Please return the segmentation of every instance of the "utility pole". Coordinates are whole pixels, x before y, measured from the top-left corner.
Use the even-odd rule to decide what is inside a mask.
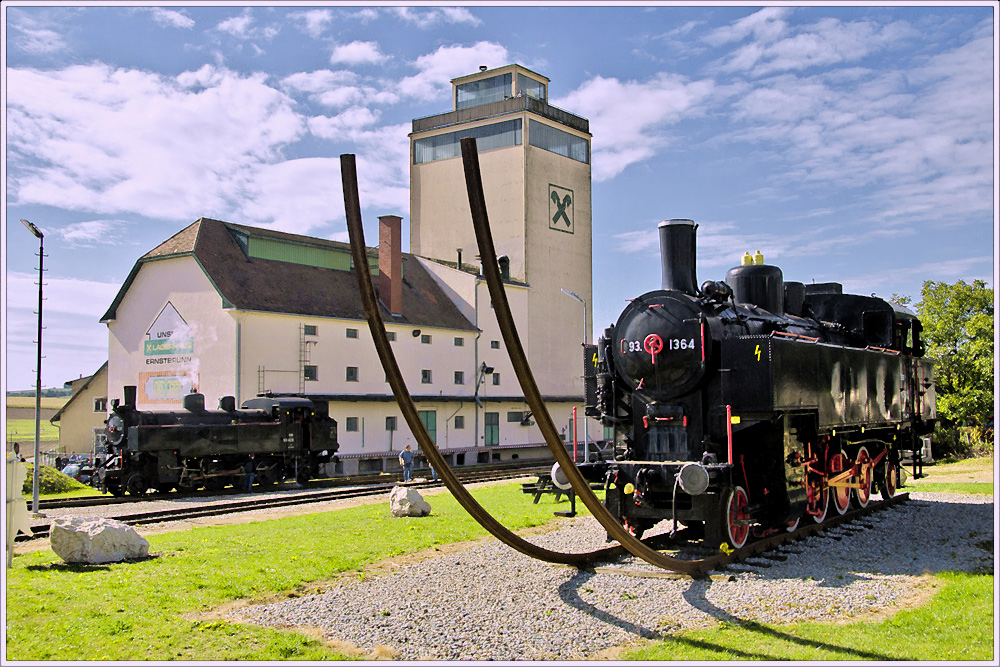
[[[40,438],[41,392],[42,387],[41,378],[42,352],[42,315],[43,291],[44,235],[35,225],[24,219],[19,220],[33,235],[39,239],[39,275],[38,288],[37,355],[35,397],[35,424],[33,478],[33,496],[32,513],[39,513]]]

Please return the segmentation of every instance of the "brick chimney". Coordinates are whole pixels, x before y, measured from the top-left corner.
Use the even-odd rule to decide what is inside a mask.
[[[379,279],[378,283],[380,299],[392,314],[400,314],[402,301],[401,217],[393,215],[379,216]]]

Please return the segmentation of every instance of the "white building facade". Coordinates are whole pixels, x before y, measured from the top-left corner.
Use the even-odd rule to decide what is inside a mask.
[[[416,120],[411,138],[411,253],[401,253],[399,216],[381,216],[379,248],[368,248],[369,260],[395,356],[426,428],[449,462],[456,466],[550,456],[513,373],[479,268],[460,155],[446,156],[453,139],[467,127],[486,127],[485,136],[520,125],[520,135],[479,143],[484,184],[498,254],[502,254],[507,294],[529,362],[554,420],[571,443],[573,407],[578,408],[581,456],[583,451],[583,344],[591,335],[582,304],[563,292],[568,292],[591,304],[590,152],[586,121],[546,105],[548,79],[514,65],[454,80],[456,110],[440,116]],[[261,393],[300,394],[328,403],[330,415],[338,421],[339,463],[331,473],[348,474],[398,470],[396,456],[408,442],[417,445],[394,400],[368,329],[347,244],[201,218],[139,259],[103,320],[109,327],[108,399],[122,398],[124,385],[137,385],[139,409],[179,410],[185,393],[204,393],[208,409],[222,396],[234,396],[238,404]],[[506,105],[514,110],[496,115],[497,85],[509,84]]]

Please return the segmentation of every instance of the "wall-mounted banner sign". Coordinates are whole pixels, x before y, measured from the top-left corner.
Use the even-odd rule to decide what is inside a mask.
[[[549,228],[572,234],[574,233],[574,194],[572,190],[555,185],[549,183],[549,195],[548,199],[549,209]]]
[[[168,301],[146,333],[143,349],[144,355],[148,357],[170,357],[174,355],[190,354],[194,353],[194,340],[189,327],[172,304]],[[164,359],[156,363],[170,363],[170,361],[182,362],[191,360],[178,358],[169,360]]]
[[[139,382],[138,403],[180,403],[185,395],[197,390],[198,372],[152,371],[139,373]]]

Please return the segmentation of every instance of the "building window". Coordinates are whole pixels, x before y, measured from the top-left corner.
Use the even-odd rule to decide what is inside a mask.
[[[604,432],[604,440],[610,442],[614,440],[614,426],[604,426],[603,430]]]
[[[454,371],[454,384],[459,385],[464,384],[464,371]]]
[[[318,381],[318,367],[315,365],[304,365],[303,372],[304,380],[309,381]]]
[[[397,431],[397,416],[387,416],[385,419],[385,431]]]
[[[589,163],[589,143],[587,139],[577,136],[541,122],[532,121],[529,130],[529,145],[561,155],[583,163]]]
[[[491,349],[500,349],[500,345],[499,341],[495,340],[491,340],[490,343]]]
[[[508,72],[458,85],[455,90],[455,106],[456,110],[502,101],[512,96],[512,84],[513,80],[512,73]]]
[[[492,376],[493,380],[493,385],[500,385],[500,375],[498,372],[494,372]]]
[[[396,332],[386,331],[387,339],[391,342],[396,340]]]
[[[525,95],[539,100],[546,101],[547,97],[546,92],[546,84],[528,76],[519,73],[517,76],[517,93]]]
[[[479,152],[522,144],[522,119],[515,119],[422,138],[414,141],[414,165],[454,157],[461,155],[460,139],[466,137],[476,138]]]
[[[455,337],[454,340],[454,346],[459,347],[465,346],[464,345],[464,338],[460,337]]]
[[[348,366],[346,369],[346,381],[351,382],[358,382],[358,367]]]
[[[465,429],[465,416],[459,415],[454,417],[454,429]]]
[[[93,403],[93,411],[96,413],[107,413],[107,397],[101,397],[99,398],[94,398]]]
[[[424,344],[431,344],[432,340],[432,338],[430,334],[423,334],[419,337],[421,338],[421,343]]]
[[[318,325],[303,325],[303,335],[313,336],[318,335]]]
[[[359,428],[359,417],[347,417],[345,427],[346,431],[351,432],[358,432]]]
[[[499,412],[485,412],[484,442],[485,446],[495,446],[499,444]]]
[[[424,384],[428,384],[432,383],[432,371],[424,368],[421,372],[421,382]]]
[[[520,411],[507,411],[507,422],[512,423],[519,423],[523,421],[523,413]]]
[[[346,328],[346,338],[358,339],[358,329],[354,328]]]

